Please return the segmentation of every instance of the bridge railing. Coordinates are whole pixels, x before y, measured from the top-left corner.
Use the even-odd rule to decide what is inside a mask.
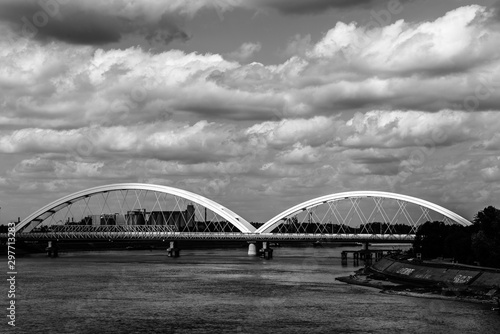
[[[361,242],[365,241],[388,242],[412,242],[415,236],[408,234],[392,235],[370,234],[287,234],[265,233],[218,232],[179,232],[157,231],[136,231],[130,232],[100,231],[98,232],[62,232],[18,233],[15,237],[19,240],[99,240],[103,241],[120,240],[215,240],[266,241],[279,241],[283,242],[290,241],[346,241]]]

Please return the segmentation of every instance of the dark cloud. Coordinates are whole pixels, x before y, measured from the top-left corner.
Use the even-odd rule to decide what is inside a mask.
[[[187,41],[188,36],[183,30],[179,28],[172,18],[166,15],[162,16],[160,22],[155,22],[144,17],[133,20],[122,16],[106,13],[101,13],[91,9],[80,7],[77,2],[56,7],[42,7],[38,2],[30,0],[12,0],[0,2],[0,20],[8,22],[13,26],[14,30],[21,35],[43,41],[57,40],[72,44],[91,45],[100,45],[117,42],[126,34],[139,34],[151,43],[158,43],[167,44],[176,39]]]
[[[334,8],[343,8],[354,7],[360,5],[365,5],[374,2],[374,0],[310,0],[306,1],[300,0],[260,0],[260,5],[267,7],[273,8],[284,14],[294,14],[298,15],[303,14],[316,14]]]
[[[155,42],[160,43],[168,44],[174,40],[188,41],[189,37],[188,34],[180,29],[173,22],[172,18],[165,14],[164,14],[161,19],[158,23],[158,25],[151,25],[145,29],[146,31],[145,38],[151,43]]]
[[[494,19],[495,18],[500,21],[500,1],[496,1],[491,7],[493,11],[494,15]]]

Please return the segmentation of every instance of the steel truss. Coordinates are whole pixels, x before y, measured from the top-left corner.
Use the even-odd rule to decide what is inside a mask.
[[[42,208],[26,218],[16,228],[16,232],[44,232],[57,231],[80,232],[90,231],[97,226],[100,231],[118,232],[123,231],[142,231],[140,226],[156,226],[154,231],[163,232],[252,232],[256,229],[248,222],[227,208],[205,197],[179,189],[162,186],[143,184],[116,184],[88,189],[62,198]]]
[[[225,207],[205,197],[175,188],[143,184],[116,184],[88,189],[62,198],[38,210],[16,226],[16,237],[26,240],[147,240],[241,240],[296,241],[317,240],[403,242],[412,240],[419,226],[427,221],[437,220],[464,225],[472,224],[459,215],[435,204],[405,195],[372,191],[349,192],[324,196],[301,203],[281,213],[257,229],[244,219]],[[431,213],[441,215],[440,219],[433,219]]]
[[[67,241],[74,240],[95,240],[108,241],[131,240],[161,240],[165,241],[180,240],[189,240],[250,241],[319,241],[344,241],[363,242],[367,241],[378,242],[397,242],[408,243],[413,241],[414,235],[406,235],[388,234],[384,235],[370,234],[346,234],[342,233],[330,234],[321,234],[291,233],[285,234],[267,233],[263,234],[259,233],[241,233],[215,232],[211,233],[197,232],[179,232],[149,231],[134,231],[120,232],[102,231],[100,232],[72,232],[18,233],[15,237],[19,240],[63,240]]]
[[[470,225],[471,223],[458,215],[435,204],[404,195],[371,191],[365,192],[353,192],[329,195],[307,201],[289,209],[276,216],[257,229],[256,233],[303,233],[320,234],[329,233],[392,234],[404,234],[413,235],[423,223],[434,220],[464,225]]]

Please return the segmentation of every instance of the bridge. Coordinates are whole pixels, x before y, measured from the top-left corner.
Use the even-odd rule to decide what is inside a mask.
[[[376,191],[355,191],[332,194],[312,199],[294,206],[278,214],[264,224],[253,224],[221,204],[195,193],[171,187],[151,184],[126,183],[101,186],[80,191],[63,197],[35,211],[15,226],[17,240],[162,240],[166,241],[189,240],[237,240],[253,242],[258,241],[347,241],[370,242],[412,242],[419,226],[427,221],[442,221],[449,224],[471,225],[469,221],[454,212],[425,200],[400,194]]]

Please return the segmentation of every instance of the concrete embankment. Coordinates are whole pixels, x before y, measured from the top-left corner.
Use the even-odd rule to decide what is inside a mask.
[[[451,288],[468,288],[478,290],[500,289],[500,270],[491,268],[476,267],[444,263],[437,263],[417,261],[399,260],[387,257],[377,262],[370,267],[371,271],[395,281],[420,286],[426,286],[434,285]]]
[[[347,277],[339,277],[335,279],[346,283],[371,287],[381,289],[381,292],[416,297],[446,299],[495,305],[500,309],[500,270],[496,269],[443,263],[426,262],[385,257],[369,267],[359,271],[355,274]]]

